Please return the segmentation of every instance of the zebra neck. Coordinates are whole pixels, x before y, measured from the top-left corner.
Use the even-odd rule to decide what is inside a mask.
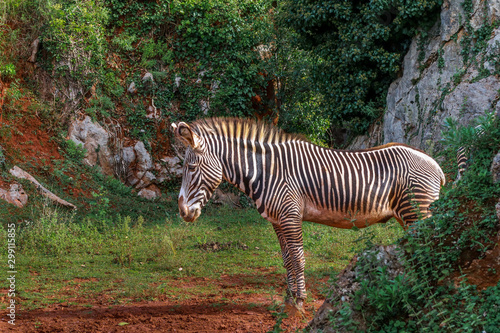
[[[215,155],[218,155],[222,165],[224,179],[235,186],[254,200],[259,197],[259,195],[262,191],[262,164],[265,159],[264,154],[265,149],[262,144],[246,140],[242,141],[238,140],[234,140],[226,145],[227,146]]]

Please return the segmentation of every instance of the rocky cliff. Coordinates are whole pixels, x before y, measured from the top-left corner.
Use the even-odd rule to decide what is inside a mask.
[[[363,148],[383,143],[394,142],[402,142],[432,152],[440,139],[444,121],[449,117],[457,119],[459,123],[465,125],[486,111],[499,113],[500,109],[499,99],[500,79],[500,29],[498,24],[500,16],[500,0],[476,0],[472,1],[454,0],[447,0],[443,3],[440,18],[430,31],[424,31],[414,38],[404,60],[400,77],[392,83],[388,91],[386,111],[380,123],[373,126],[368,134],[357,138],[351,145],[351,148]]]

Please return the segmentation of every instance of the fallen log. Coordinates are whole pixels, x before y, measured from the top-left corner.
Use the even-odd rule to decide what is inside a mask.
[[[70,207],[76,210],[76,206],[60,198],[56,195],[47,189],[43,186],[31,175],[17,166],[15,166],[8,171],[17,178],[26,179],[33,183],[41,193],[41,194],[58,203],[64,206]]]

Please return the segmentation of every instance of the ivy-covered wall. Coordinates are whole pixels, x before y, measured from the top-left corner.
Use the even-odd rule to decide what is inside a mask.
[[[293,76],[298,81],[302,81],[315,93],[296,96],[300,101],[292,104],[308,104],[310,110],[317,113],[317,117],[328,120],[332,128],[340,128],[352,135],[363,134],[374,121],[382,116],[386,106],[387,88],[400,72],[402,59],[408,48],[412,37],[421,31],[426,31],[437,19],[442,0],[400,1],[373,0],[355,1],[335,1],[300,0],[283,2],[278,22],[282,26],[292,28],[292,33],[287,37],[303,50],[307,51],[308,60],[300,74]],[[314,99],[317,103],[307,103],[304,99]],[[294,115],[298,112],[292,108],[289,112]],[[307,80],[302,79],[304,75],[308,75]]]

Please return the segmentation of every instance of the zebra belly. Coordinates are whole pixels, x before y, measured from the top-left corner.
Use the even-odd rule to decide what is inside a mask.
[[[377,212],[365,213],[349,211],[345,212],[337,211],[333,211],[328,209],[316,207],[313,203],[308,203],[305,207],[303,216],[303,220],[322,224],[338,228],[351,229],[354,225],[358,228],[363,228],[378,223],[384,223],[394,216],[392,210],[388,208],[379,209]]]

